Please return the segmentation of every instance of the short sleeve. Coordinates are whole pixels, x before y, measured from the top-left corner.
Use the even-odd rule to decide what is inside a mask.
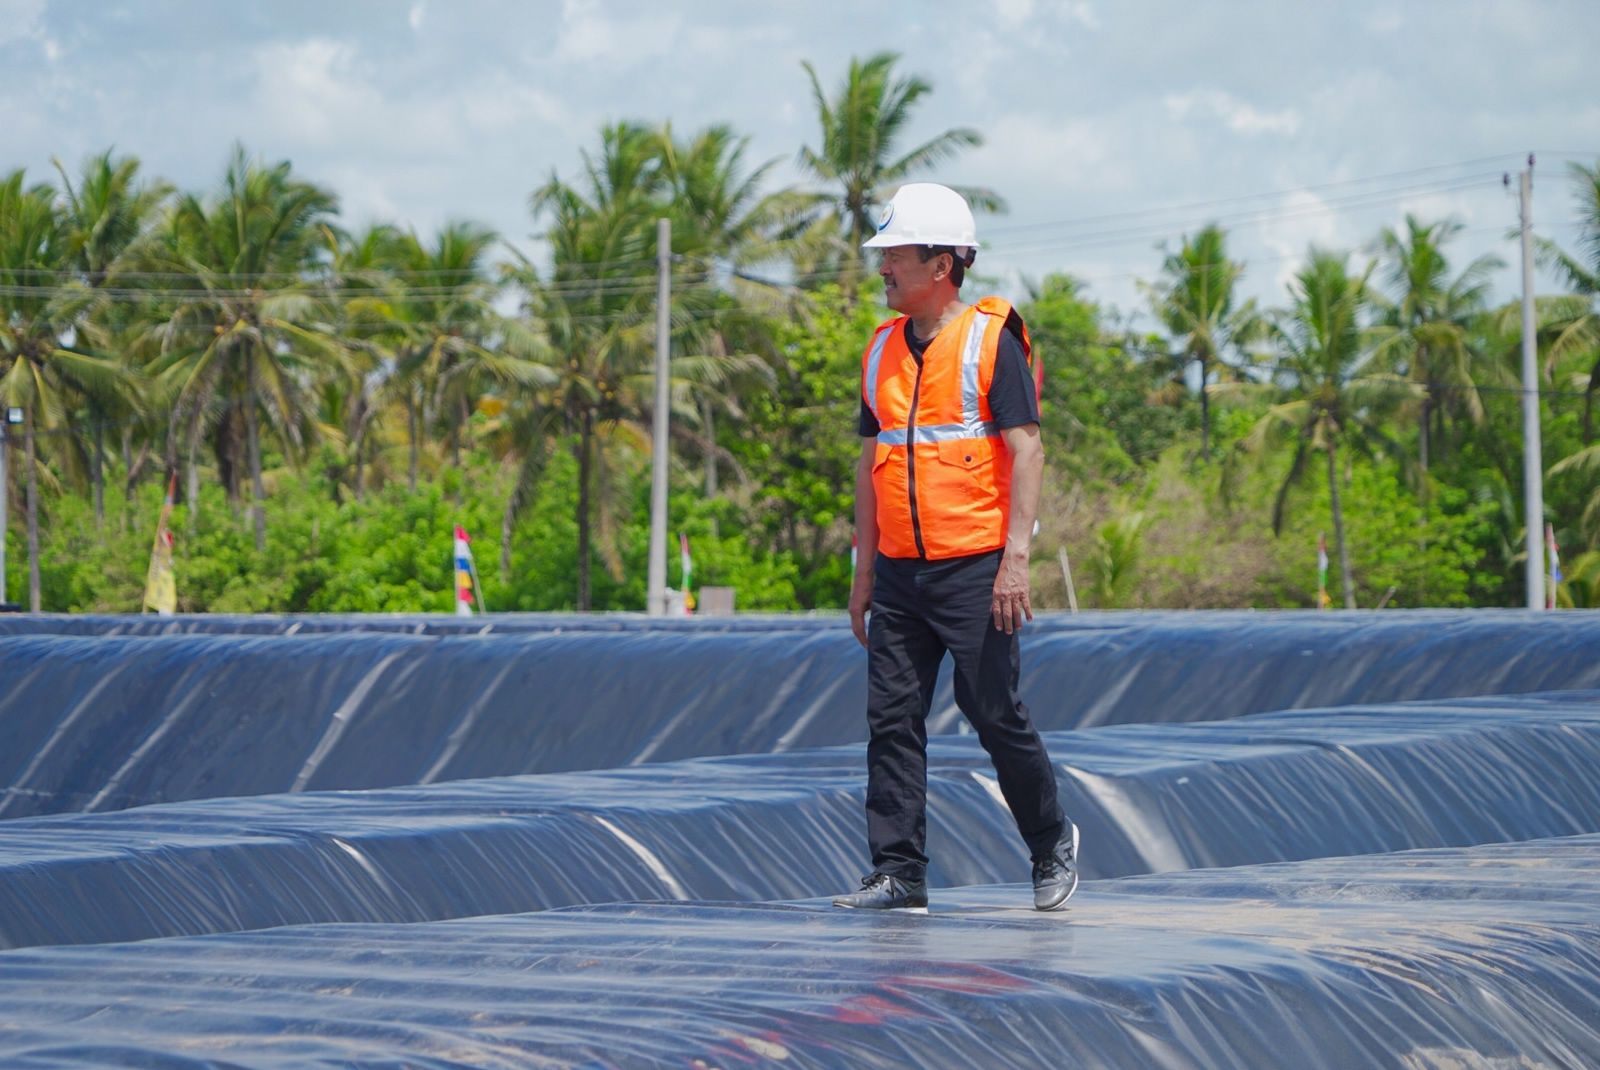
[[[858,433],[862,438],[875,437],[880,433],[880,424],[863,397],[861,402],[858,420]]]
[[[988,400],[994,423],[1002,429],[1040,422],[1040,416],[1035,382],[1019,337],[1010,328],[1001,331],[994,373],[988,394]]]

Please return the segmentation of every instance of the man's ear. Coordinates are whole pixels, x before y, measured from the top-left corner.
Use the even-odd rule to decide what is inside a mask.
[[[954,264],[954,259],[950,254],[942,253],[936,258],[932,281],[943,281],[949,279],[953,272]]]

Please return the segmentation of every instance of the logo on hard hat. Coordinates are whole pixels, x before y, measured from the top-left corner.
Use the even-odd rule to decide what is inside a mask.
[[[892,201],[887,206],[878,225],[878,231],[881,232],[888,227],[894,215],[895,207]]]

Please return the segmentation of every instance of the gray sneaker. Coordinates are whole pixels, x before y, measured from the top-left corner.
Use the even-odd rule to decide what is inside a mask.
[[[926,911],[928,904],[928,898],[925,880],[908,881],[885,873],[875,872],[862,880],[862,889],[858,892],[841,895],[833,900],[834,906],[847,908],[888,910],[903,909]]]
[[[1048,857],[1034,864],[1032,872],[1035,909],[1042,911],[1050,911],[1062,907],[1075,891],[1079,880],[1078,868],[1079,832],[1077,826],[1069,821],[1068,826]]]

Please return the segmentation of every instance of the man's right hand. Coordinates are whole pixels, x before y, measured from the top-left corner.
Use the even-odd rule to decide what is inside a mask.
[[[865,649],[868,645],[868,637],[866,615],[870,608],[873,590],[873,577],[870,571],[858,569],[854,578],[849,599],[849,611],[852,629],[855,636]]]

